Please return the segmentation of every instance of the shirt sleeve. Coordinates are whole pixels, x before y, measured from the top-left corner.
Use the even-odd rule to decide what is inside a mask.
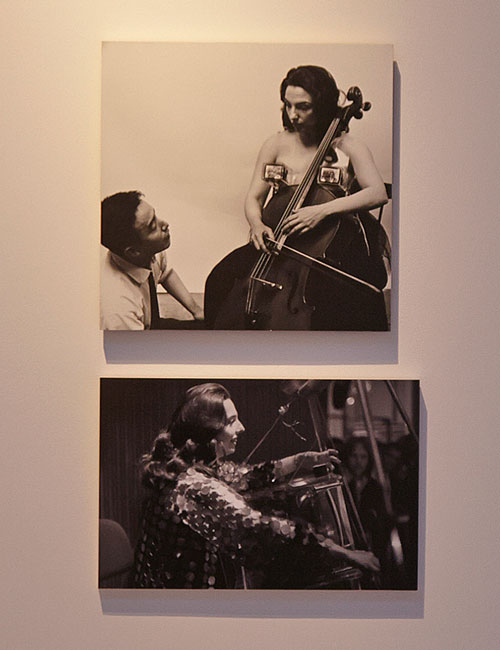
[[[237,464],[230,460],[226,460],[219,464],[217,468],[217,477],[229,485],[235,490],[240,493],[250,492],[272,487],[277,483],[278,477],[275,468],[276,463],[273,461],[264,462],[259,464],[249,465],[241,463]]]
[[[101,304],[101,330],[144,330],[144,315],[142,311],[139,314],[137,307],[133,302],[123,299],[122,304],[114,310],[103,310]]]
[[[205,538],[215,542],[223,540],[225,545],[236,548],[250,532],[257,535],[269,533],[289,539],[293,539],[296,534],[296,528],[294,522],[282,518],[271,516],[264,516],[261,512],[250,507],[244,498],[229,486],[216,478],[206,476],[195,470],[188,470],[185,479],[178,481],[178,495],[175,503],[185,523],[195,530]]]
[[[144,324],[132,314],[109,314],[101,319],[101,330],[144,330]]]
[[[179,479],[173,504],[174,509],[184,523],[208,541],[243,564],[254,569],[288,557],[286,564],[299,565],[305,577],[314,566],[329,569],[335,560],[333,556],[323,544],[326,538],[317,534],[311,526],[294,522],[284,517],[265,515],[260,511],[252,508],[244,498],[229,486],[216,478],[207,476],[191,468]]]

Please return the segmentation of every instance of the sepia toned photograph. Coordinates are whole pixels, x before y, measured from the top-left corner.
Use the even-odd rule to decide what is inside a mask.
[[[393,49],[391,45],[195,43],[143,43],[105,42],[102,51],[101,280],[100,293],[100,325],[102,330],[193,329],[199,330],[388,331],[391,327]]]
[[[100,388],[100,457],[99,588],[104,589],[194,589],[417,590],[419,449],[419,382],[406,380],[208,379],[182,379],[102,378]]]

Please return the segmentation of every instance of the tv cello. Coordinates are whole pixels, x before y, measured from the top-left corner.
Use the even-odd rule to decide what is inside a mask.
[[[210,273],[205,286],[205,321],[208,329],[310,330],[315,307],[307,299],[310,270],[321,273],[327,283],[345,286],[363,296],[365,300],[380,303],[387,276],[384,265],[368,263],[369,271],[350,267],[349,260],[336,259],[332,261],[326,258],[325,253],[334,239],[339,242],[339,257],[354,237],[365,238],[368,258],[370,249],[360,213],[333,215],[325,219],[310,231],[286,236],[284,226],[286,218],[303,206],[329,202],[336,197],[332,187],[318,182],[318,174],[334,140],[347,130],[350,118],[360,119],[370,107],[370,103],[364,103],[360,89],[354,86],[347,94],[348,104],[340,109],[337,117],[333,120],[319,145],[312,161],[298,186],[282,186],[264,206],[262,214],[263,222],[273,230],[273,237],[267,239],[267,252],[257,252],[251,243],[237,249],[224,258]],[[384,310],[384,322],[375,327],[359,327],[359,329],[387,329]],[[368,212],[365,220],[373,219],[377,225],[368,223],[368,227],[382,228]]]

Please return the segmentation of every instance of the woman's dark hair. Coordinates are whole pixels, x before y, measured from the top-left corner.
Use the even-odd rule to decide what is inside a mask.
[[[370,476],[372,472],[374,465],[374,461],[373,457],[370,443],[367,437],[352,437],[346,444],[343,450],[342,454],[344,463],[349,467],[349,458],[357,446],[363,447],[363,449],[367,452],[368,458],[368,462],[366,471],[366,475]]]
[[[155,440],[151,451],[142,457],[143,484],[150,487],[159,479],[173,480],[192,463],[199,461],[209,463],[215,459],[215,437],[223,430],[227,423],[224,401],[230,398],[230,394],[221,384],[208,383],[191,387],[186,393],[182,401],[174,412],[168,431],[161,432]]]
[[[305,65],[290,69],[280,85],[280,99],[285,102],[285,93],[288,86],[294,86],[302,88],[311,95],[313,106],[314,115],[316,119],[316,134],[318,141],[322,139],[332,121],[339,114],[339,91],[332,75],[322,67],[310,65]],[[282,122],[285,129],[292,132],[294,128],[289,118],[285,104],[282,108]]]

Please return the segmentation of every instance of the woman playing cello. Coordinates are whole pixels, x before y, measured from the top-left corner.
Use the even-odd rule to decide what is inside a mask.
[[[296,241],[318,228],[319,224],[330,222],[334,233],[323,257],[328,264],[375,286],[380,292],[370,295],[333,277],[326,279],[316,271],[310,271],[305,300],[315,306],[310,328],[324,330],[386,330],[388,326],[382,290],[388,279],[383,258],[388,248],[384,230],[368,210],[381,206],[387,202],[386,190],[369,148],[346,130],[342,131],[333,139],[318,174],[318,182],[323,178],[328,192],[326,202],[325,196],[293,211],[283,220],[281,233]],[[321,142],[332,122],[341,112],[339,105],[339,91],[332,75],[325,68],[307,65],[292,68],[281,83],[282,119],[284,129],[267,139],[261,147],[245,202],[245,214],[250,226],[250,240],[258,252],[266,253],[276,232],[262,220],[264,207],[272,204],[273,198],[268,202],[270,183],[276,196],[298,185],[309,170]]]

